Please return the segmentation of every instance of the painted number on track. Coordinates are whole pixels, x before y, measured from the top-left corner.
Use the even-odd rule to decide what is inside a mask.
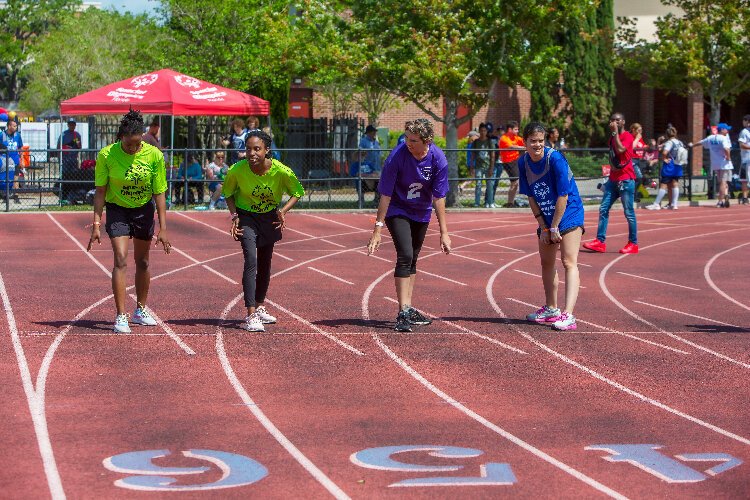
[[[356,465],[366,468],[379,470],[412,473],[421,472],[451,472],[463,469],[463,465],[430,465],[402,462],[393,458],[394,455],[417,452],[425,453],[433,457],[451,459],[475,458],[483,454],[481,450],[459,447],[432,445],[405,445],[403,446],[391,446],[366,449],[355,453],[350,456],[350,460]],[[481,465],[478,477],[451,476],[416,478],[403,480],[389,485],[389,487],[453,486],[487,486],[512,485],[517,481],[508,463],[486,463]]]
[[[222,489],[250,485],[262,479],[268,474],[268,470],[260,463],[246,456],[221,451],[200,449],[193,449],[181,452],[183,456],[209,462],[221,471],[221,479],[207,483],[201,483],[199,476],[210,471],[211,467],[202,466],[194,467],[170,467],[155,465],[151,460],[171,455],[169,450],[147,450],[124,453],[107,458],[103,462],[104,467],[111,471],[130,475],[114,482],[116,486],[132,490],[151,491],[189,491]],[[183,476],[194,475],[196,480],[193,484],[175,484],[179,481],[174,476]]]

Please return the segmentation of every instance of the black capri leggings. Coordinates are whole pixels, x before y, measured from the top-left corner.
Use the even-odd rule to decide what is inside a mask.
[[[274,245],[273,243],[258,247],[256,245],[257,236],[255,230],[252,226],[241,224],[243,229],[243,234],[240,239],[244,257],[244,265],[242,281],[244,296],[245,307],[256,307],[257,304],[264,302],[270,283],[271,267]]]
[[[385,222],[393,239],[397,254],[397,258],[394,277],[407,278],[416,273],[416,267],[417,259],[425,238],[429,222],[419,222],[400,215],[386,218]]]

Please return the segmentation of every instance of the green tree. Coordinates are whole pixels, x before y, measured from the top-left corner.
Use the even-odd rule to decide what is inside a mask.
[[[520,84],[529,85],[533,78],[552,81],[559,76],[560,66],[557,60],[558,48],[554,43],[553,32],[549,27],[563,23],[589,8],[587,4],[571,0],[559,0],[554,7],[547,0],[529,0],[521,8],[512,2],[461,0],[414,0],[408,3],[392,0],[351,0],[351,17],[341,16],[348,24],[346,35],[349,45],[356,44],[361,47],[349,58],[342,58],[373,85],[413,102],[434,120],[445,124],[450,177],[457,178],[457,152],[457,127],[470,119],[491,97],[488,92],[477,89],[490,89],[495,80],[511,85]],[[443,99],[445,113],[434,113],[429,105]],[[457,183],[452,183],[448,203],[453,205],[457,194]],[[458,117],[458,110],[463,105],[471,111],[467,116]]]
[[[622,41],[619,48],[619,62],[629,76],[644,81],[647,85],[674,91],[684,96],[701,88],[705,102],[710,105],[710,120],[715,124],[720,121],[720,107],[722,102],[733,103],[737,95],[750,89],[750,35],[750,4],[746,1],[716,0],[661,0],[664,4],[673,6],[682,11],[681,15],[669,14],[656,20],[656,40],[651,42],[638,38],[632,22],[624,21],[619,37]]]
[[[0,33],[0,66],[3,70],[0,74],[0,99],[10,101],[16,101],[21,93],[24,82],[23,75],[24,70],[35,61],[31,51],[34,44],[66,19],[72,17],[75,13],[75,9],[81,4],[81,0],[38,0],[34,1],[8,0],[0,11],[0,19],[2,26]]]
[[[168,56],[164,49],[171,46],[166,31],[144,15],[136,16],[91,8],[75,16],[65,18],[60,25],[37,43],[32,52],[34,63],[27,69],[28,86],[22,95],[22,106],[37,113],[51,107],[56,108],[61,101],[110,83],[161,68]]]
[[[603,125],[612,111],[613,99],[615,94],[613,42],[614,29],[613,0],[601,0],[595,10],[591,10],[578,17],[571,19],[555,37],[563,51],[561,58],[564,64],[559,85],[551,85],[546,81],[534,81],[532,85],[532,105],[531,116],[536,120],[561,128],[570,139],[571,143],[582,146],[601,144],[606,141],[606,129]]]

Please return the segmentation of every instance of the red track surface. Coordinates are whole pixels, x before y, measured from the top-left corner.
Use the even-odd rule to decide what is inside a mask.
[[[208,467],[207,472],[182,475],[162,473],[177,485],[207,488],[239,468],[221,472],[220,462],[180,456],[182,450],[215,450],[249,457],[263,465],[269,474],[250,485],[179,493],[179,497],[497,497],[603,497],[747,498],[750,491],[750,304],[745,285],[750,266],[743,208],[727,210],[696,208],[670,212],[638,212],[641,254],[625,256],[615,253],[626,241],[627,229],[621,214],[612,211],[607,254],[580,253],[582,288],[576,310],[578,331],[558,332],[522,320],[543,298],[533,221],[529,214],[474,213],[448,214],[455,255],[439,255],[437,232],[431,230],[421,257],[415,305],[440,319],[410,335],[394,333],[393,247],[386,241],[375,258],[362,255],[371,228],[371,214],[295,214],[274,258],[269,310],[280,319],[262,335],[239,330],[242,315],[240,246],[228,237],[226,213],[169,213],[169,231],[176,253],[152,252],[150,306],[165,326],[135,327],[131,336],[111,333],[114,309],[107,274],[113,257],[107,243],[86,255],[88,213],[16,214],[0,216],[0,272],[5,312],[0,323],[0,375],[3,381],[0,438],[4,459],[0,482],[3,498],[146,498],[178,495],[168,491],[138,491],[118,482],[139,473],[111,470],[102,461],[126,452],[169,449],[170,457],[153,459],[154,467]],[[391,456],[402,463],[455,467],[443,472],[381,470],[359,466],[349,456],[369,448],[409,445],[475,448],[481,456],[445,458],[415,450]],[[388,487],[409,478],[479,477],[482,463],[508,464],[512,484]],[[662,465],[605,461],[613,453],[587,446],[661,444]],[[733,458],[745,462],[715,475],[703,472]],[[695,472],[694,482],[678,482],[674,474],[689,468]],[[595,234],[597,212],[587,212],[588,238]],[[705,461],[688,461],[689,454],[725,454]]]

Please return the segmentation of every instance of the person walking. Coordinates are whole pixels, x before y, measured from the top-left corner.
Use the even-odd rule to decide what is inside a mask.
[[[159,229],[155,244],[162,244],[165,253],[171,253],[171,244],[167,236],[166,217],[166,196],[167,186],[164,156],[159,149],[143,142],[144,122],[139,111],[132,110],[122,117],[118,134],[120,141],[105,147],[99,152],[96,162],[95,175],[94,217],[91,234],[87,249],[90,253],[95,242],[101,244],[100,225],[106,203],[106,231],[110,238],[114,256],[114,265],[111,279],[117,313],[113,331],[120,333],[130,333],[129,321],[126,311],[126,277],[129,240],[133,239],[135,270],[136,308],[130,320],[134,324],[153,326],[158,324],[146,307],[150,286],[149,253],[155,227],[154,212],[158,213]]]
[[[731,150],[731,141],[728,134],[732,127],[725,123],[719,123],[717,126],[717,133],[709,136],[696,143],[689,143],[687,147],[692,148],[699,145],[708,146],[710,153],[710,159],[711,169],[718,185],[718,197],[717,208],[729,208],[728,183],[731,179],[733,168],[730,154]]]
[[[255,129],[247,132],[245,158],[234,164],[228,171],[223,183],[222,192],[225,197],[232,223],[230,234],[235,241],[240,241],[244,260],[242,283],[246,313],[243,328],[252,332],[264,332],[266,324],[276,323],[277,319],[268,312],[264,304],[270,283],[272,258],[275,243],[282,239],[282,232],[286,225],[286,214],[304,194],[304,189],[291,169],[272,157],[271,148],[272,139],[265,131]],[[278,208],[284,194],[291,196],[282,208]]]
[[[687,166],[687,150],[684,145],[677,137],[677,131],[675,127],[668,127],[666,131],[667,140],[663,143],[661,151],[663,161],[660,174],[660,183],[658,192],[655,200],[653,204],[645,207],[650,210],[657,210],[661,209],[661,201],[667,193],[668,188],[671,196],[667,209],[678,210],[679,188],[679,180],[683,175],[683,167]]]
[[[606,235],[610,210],[614,202],[620,197],[622,203],[625,217],[628,224],[628,242],[619,252],[625,254],[638,254],[637,231],[637,225],[634,207],[635,183],[635,173],[632,162],[633,152],[633,137],[625,128],[625,117],[621,112],[616,112],[611,115],[609,123],[610,139],[609,144],[610,172],[608,180],[603,186],[604,193],[599,210],[599,220],[596,239],[583,244],[583,247],[593,252],[602,253],[606,251]]]
[[[525,127],[523,134],[526,152],[518,161],[520,192],[528,196],[531,211],[539,225],[537,229],[538,247],[542,269],[542,279],[545,296],[545,305],[527,316],[527,320],[542,323],[551,323],[556,330],[573,330],[578,327],[573,313],[580,287],[580,280],[577,262],[582,235],[585,231],[583,205],[570,167],[564,155],[552,148],[545,147],[545,127],[540,123],[532,122]],[[559,249],[565,272],[565,306],[562,311],[557,307],[558,277],[555,260]]]
[[[742,193],[739,203],[745,205],[749,203],[748,196],[748,181],[750,174],[750,114],[743,116],[743,130],[740,132],[738,140],[740,151],[741,162],[740,177]]]
[[[372,254],[380,247],[382,226],[387,226],[393,240],[397,253],[394,278],[399,308],[394,329],[403,332],[412,332],[412,325],[426,325],[433,322],[411,306],[416,279],[417,260],[423,244],[429,224],[433,205],[440,229],[440,245],[443,253],[450,254],[451,242],[448,232],[445,211],[445,197],[448,191],[448,164],[444,152],[433,143],[434,131],[432,123],[426,119],[418,119],[406,124],[406,143],[397,146],[387,158],[382,171],[378,189],[381,196],[377,212],[375,226],[367,247],[368,256]]]

